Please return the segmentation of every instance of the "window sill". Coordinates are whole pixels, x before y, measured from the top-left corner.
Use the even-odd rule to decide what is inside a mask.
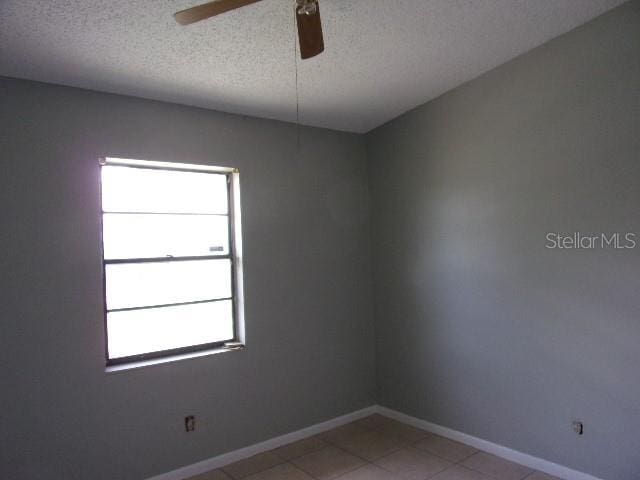
[[[151,366],[167,363],[217,354],[244,350],[245,346],[241,345],[242,346],[230,347],[220,347],[199,351],[172,355],[164,357],[138,361],[123,364],[106,366],[104,371],[107,373],[114,373]]]

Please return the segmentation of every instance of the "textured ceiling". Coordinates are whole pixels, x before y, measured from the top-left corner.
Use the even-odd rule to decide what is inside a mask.
[[[0,75],[42,81],[168,101],[267,118],[296,121],[296,105],[293,0],[266,0],[187,27],[178,26],[171,17],[175,11],[204,2],[193,0],[0,0]],[[424,102],[620,4],[623,0],[320,0],[327,51],[315,58],[298,62],[300,121],[304,124],[358,132],[367,131]]]

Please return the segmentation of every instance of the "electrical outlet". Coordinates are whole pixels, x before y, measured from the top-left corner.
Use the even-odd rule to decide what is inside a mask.
[[[576,420],[572,422],[572,424],[573,430],[579,435],[583,435],[584,431],[584,426],[582,422],[578,420]]]
[[[186,416],[184,420],[185,424],[185,428],[186,432],[191,432],[195,430],[195,417],[192,415],[188,416]]]

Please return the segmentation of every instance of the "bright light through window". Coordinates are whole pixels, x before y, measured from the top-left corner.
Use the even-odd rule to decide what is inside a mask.
[[[217,168],[209,171],[197,166],[111,159],[106,159],[101,168],[103,241],[107,343],[107,360],[109,364],[121,363],[210,348],[237,340],[239,274],[238,249],[239,213],[237,209],[237,171]]]

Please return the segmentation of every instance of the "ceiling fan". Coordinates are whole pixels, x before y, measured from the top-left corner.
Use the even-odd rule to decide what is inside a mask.
[[[301,58],[306,59],[316,56],[324,50],[324,45],[318,0],[295,0],[295,12],[299,41]],[[186,25],[255,3],[261,0],[215,0],[208,3],[174,13],[174,17],[179,24]]]

